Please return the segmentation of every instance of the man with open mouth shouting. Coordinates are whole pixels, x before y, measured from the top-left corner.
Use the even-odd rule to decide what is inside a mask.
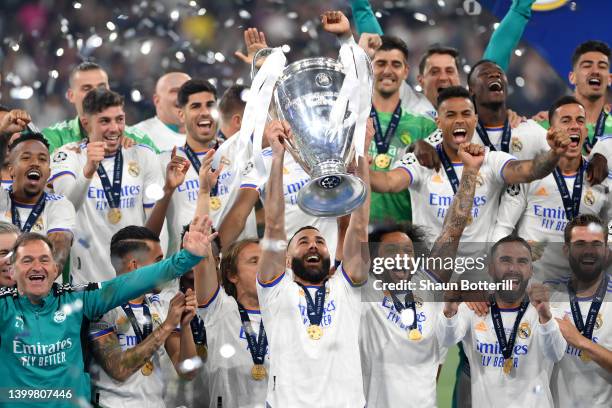
[[[8,191],[0,190],[0,220],[8,221],[15,225],[23,232],[34,232],[47,235],[54,247],[54,257],[58,265],[62,269],[69,255],[76,221],[75,211],[71,202],[65,196],[44,192],[50,173],[50,157],[47,142],[41,134],[35,133],[25,133],[16,138],[9,146],[9,164],[8,168],[13,182]]]

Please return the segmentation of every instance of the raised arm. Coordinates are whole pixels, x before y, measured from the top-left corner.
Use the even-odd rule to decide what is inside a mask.
[[[161,284],[172,279],[177,278],[191,270],[208,252],[210,245],[216,234],[206,234],[210,229],[211,221],[206,217],[202,219],[195,218],[190,226],[190,230],[185,235],[183,242],[184,249],[170,258],[157,263],[140,268],[132,272],[102,283],[99,290],[86,292],[84,296],[84,313],[88,318],[93,319],[103,314],[109,310],[150,291]]]
[[[547,139],[552,147],[551,150],[537,154],[535,158],[531,160],[514,160],[509,162],[504,166],[502,174],[504,181],[508,184],[528,183],[538,179],[541,179],[552,172],[557,165],[561,156],[567,149],[570,143],[570,139],[567,131],[560,129],[550,128],[547,133]]]
[[[187,290],[182,301],[178,299],[178,303],[183,305],[183,311],[179,314],[180,322],[180,333],[173,332],[167,339],[165,343],[165,347],[169,357],[173,364],[176,372],[181,377],[188,380],[192,380],[197,374],[197,370],[186,371],[181,365],[184,361],[194,358],[197,354],[190,323],[196,313],[197,304],[195,293],[190,289]],[[172,303],[176,299],[172,299],[170,307],[172,308]],[[168,316],[171,314],[169,310]]]
[[[255,206],[259,197],[258,191],[252,188],[241,188],[236,199],[228,212],[224,217],[219,227],[219,234],[222,248],[225,248],[235,241],[245,227],[247,219],[249,215]]]
[[[379,193],[399,192],[409,188],[412,182],[412,178],[409,172],[402,168],[398,168],[384,172],[370,169],[369,175],[372,191]]]
[[[493,33],[483,55],[483,59],[491,60],[498,64],[504,71],[507,71],[513,51],[517,46],[523,34],[525,28],[531,17],[531,8],[535,0],[513,0],[509,10]]]
[[[444,221],[441,233],[434,243],[430,255],[431,258],[454,258],[456,255],[460,239],[467,224],[471,217],[474,198],[477,181],[477,176],[484,159],[485,152],[483,146],[475,144],[464,143],[460,145],[458,154],[464,165],[461,179],[459,185]],[[453,269],[437,269],[429,272],[434,273],[440,281],[445,282],[449,281],[453,273]]]
[[[285,150],[284,146],[285,138],[291,137],[291,131],[288,124],[277,121],[272,121],[266,127],[264,133],[272,149],[272,161],[269,178],[266,185],[265,226],[264,238],[262,242],[262,254],[257,271],[258,280],[262,283],[270,282],[283,273],[285,269],[286,255],[285,208],[283,189],[283,167]]]
[[[379,24],[368,0],[350,0],[353,18],[358,35],[365,33],[372,33],[380,35],[384,34],[382,29]]]

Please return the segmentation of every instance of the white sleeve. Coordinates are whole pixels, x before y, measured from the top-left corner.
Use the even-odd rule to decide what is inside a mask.
[[[441,308],[440,316],[437,320],[436,325],[436,335],[441,346],[445,347],[449,347],[462,341],[467,332],[468,324],[467,320],[469,319],[463,307],[465,304],[460,304],[458,311],[453,317],[449,318],[446,317]]]
[[[223,288],[219,285],[217,289],[213,295],[208,301],[201,305],[198,305],[197,312],[198,316],[203,320],[205,326],[210,325],[219,315],[224,303],[227,301],[227,297],[229,297]]]
[[[598,138],[589,155],[589,161],[595,153],[599,153],[608,159],[608,165],[609,169],[612,168],[612,164],[610,158],[612,151],[612,135],[605,135]]]
[[[244,189],[252,189],[257,191],[261,195],[265,182],[263,184],[256,175],[256,171],[253,158],[252,158],[239,170],[240,178],[240,184],[239,188]]]
[[[517,160],[516,157],[504,152],[498,151],[487,151],[485,158],[485,164],[489,166],[492,170],[493,175],[493,179],[498,183],[502,185],[506,184],[506,181],[504,180],[503,173],[504,169],[508,162],[513,160]]]
[[[495,242],[504,237],[511,235],[525,211],[527,207],[527,189],[529,188],[527,184],[515,184],[507,187],[502,195],[498,211],[497,221],[491,237],[491,241]]]
[[[286,270],[284,272],[270,281],[266,282],[261,282],[258,277],[256,286],[257,288],[258,299],[262,309],[266,309],[278,299],[281,293],[288,290],[288,286],[292,284],[293,279],[291,273]]]
[[[54,232],[74,232],[76,224],[76,215],[74,207],[70,201],[65,197],[56,195],[53,200],[48,203],[49,206],[47,234]]]
[[[420,165],[416,157],[413,153],[406,153],[401,159],[394,164],[392,168],[395,169],[399,168],[406,172],[410,176],[411,180],[410,187],[418,187],[421,180],[423,166]]]
[[[562,335],[557,322],[555,318],[551,318],[545,325],[538,322],[538,335],[541,336],[541,340],[543,345],[543,352],[545,357],[556,363],[560,361],[563,357],[567,346],[567,342]]]
[[[153,207],[156,201],[154,196],[153,198],[148,197],[147,192],[149,186],[156,185],[162,188],[164,184],[164,178],[159,163],[158,157],[150,147],[138,145],[132,148],[138,148],[142,150],[139,153],[140,164],[147,170],[144,175],[143,196],[143,205],[145,209],[149,209]]]
[[[442,131],[439,129],[437,129],[429,135],[425,140],[428,143],[432,146],[435,147],[442,142],[443,138]]]
[[[73,205],[76,210],[80,209],[86,197],[87,191],[92,179],[87,179],[83,174],[82,166],[80,166],[77,153],[70,149],[66,148],[62,148],[53,155],[51,167],[51,176],[48,181],[48,184],[52,185],[54,192],[60,195],[64,195]]]

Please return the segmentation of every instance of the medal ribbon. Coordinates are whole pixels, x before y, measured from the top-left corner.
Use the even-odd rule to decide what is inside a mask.
[[[12,188],[9,190],[9,194],[11,201],[11,210],[12,224],[16,225],[23,232],[29,232],[36,221],[44,210],[46,201],[46,194],[44,191],[39,199],[32,209],[25,223],[22,227],[20,216],[14,200]]]
[[[186,142],[184,150],[187,157],[197,174],[199,175],[201,166],[201,162],[197,155],[190,147]],[[210,197],[217,196],[218,188],[218,180],[211,190]],[[219,147],[217,143],[214,148],[216,149]]]
[[[129,320],[135,334],[137,340],[137,344],[139,344],[151,334],[153,330],[153,325],[149,308],[145,301],[142,302],[143,312],[147,322],[143,326],[142,331],[137,320],[129,303],[123,304],[121,306]]]
[[[503,128],[501,140],[501,151],[509,153],[509,148],[511,136],[511,129],[508,121],[506,118]],[[489,147],[491,151],[496,151],[496,149],[493,145],[490,140],[486,129],[484,125],[479,121],[477,125],[476,130],[482,141],[485,146]]]
[[[106,171],[102,164],[98,165],[97,173],[100,179],[106,199],[110,208],[120,208],[121,188],[122,182],[123,160],[121,149],[119,149],[115,154],[112,186]]]
[[[512,331],[508,339],[506,339],[501,313],[494,296],[491,297],[491,312],[492,320],[498,342],[505,360],[511,358],[520,322],[529,304],[529,300],[524,300],[519,307]]]
[[[263,365],[267,348],[268,342],[263,323],[263,319],[260,323],[260,328],[257,341],[253,330],[248,313],[242,305],[238,302],[237,302],[242,324],[249,350],[251,354],[254,365]]]
[[[391,298],[393,302],[395,308],[399,315],[405,309],[411,309],[414,314],[414,320],[412,324],[408,329],[416,329],[417,327],[416,309],[416,305],[414,301],[413,295],[410,290],[405,296],[403,304],[392,292],[389,292]]]
[[[196,315],[190,322],[190,326],[194,340],[196,345],[207,345],[206,328],[205,330],[204,321]]]
[[[307,305],[307,314],[311,325],[320,325],[323,315],[326,287],[325,287],[327,280],[325,280],[321,286],[317,288],[314,302],[307,288],[302,283],[296,282],[299,286],[303,289]]]
[[[387,153],[390,144],[399,124],[402,110],[401,107],[401,99],[395,108],[385,133],[383,134],[377,112],[373,106],[370,111],[370,118],[372,118],[375,129],[375,133],[374,137],[377,149],[377,153],[382,154]]]
[[[586,323],[583,320],[576,294],[572,287],[568,283],[568,290],[570,297],[570,306],[574,322],[577,329],[583,336],[591,340],[597,316],[605,296],[607,287],[608,285],[609,277],[605,275],[596,292],[596,294],[591,303],[587,316]]]
[[[605,124],[608,114],[602,109],[599,116],[595,127],[593,136],[592,141],[587,137],[584,142],[584,150],[589,154],[593,147],[597,142],[598,138],[603,135],[605,128]]]
[[[586,163],[582,163],[575,178],[572,194],[570,197],[569,190],[559,168],[557,166],[553,171],[553,176],[558,187],[566,214],[566,218],[570,221],[579,214],[580,203],[581,199],[583,183],[583,175],[586,168]]]
[[[436,146],[437,153],[441,161],[445,172],[451,184],[454,193],[456,193],[459,187],[459,179],[450,160],[444,151],[442,146],[442,142]]]

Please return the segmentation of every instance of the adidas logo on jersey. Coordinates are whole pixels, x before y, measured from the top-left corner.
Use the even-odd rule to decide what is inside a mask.
[[[444,182],[442,178],[439,174],[434,174],[432,177],[431,181],[434,183],[443,184]]]
[[[479,321],[475,326],[475,330],[478,331],[486,332],[488,330],[487,326],[484,321]]]
[[[539,196],[545,197],[549,195],[545,187],[541,187],[541,188],[537,190],[534,194],[534,195]]]

